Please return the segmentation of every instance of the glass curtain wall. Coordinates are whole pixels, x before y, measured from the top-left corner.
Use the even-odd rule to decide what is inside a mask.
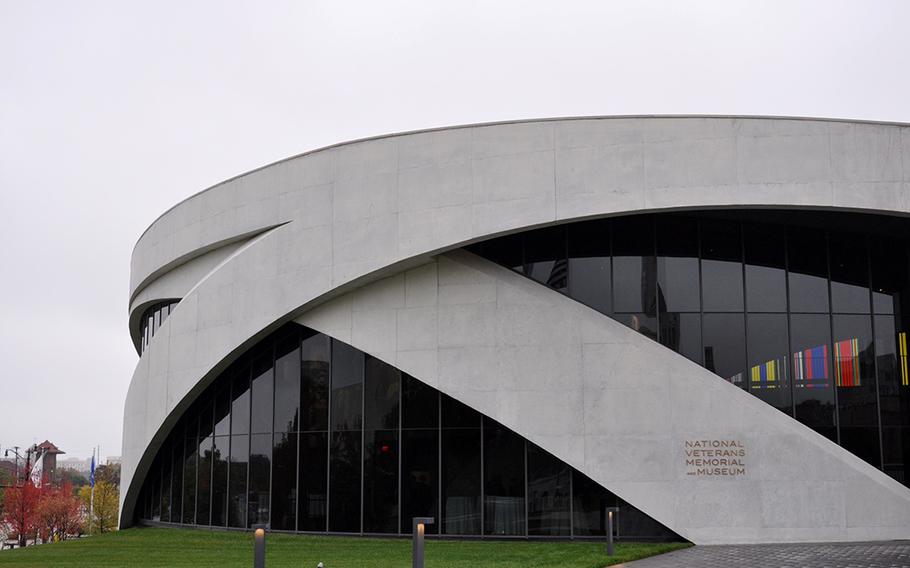
[[[187,525],[248,528],[262,522],[274,530],[368,534],[410,534],[413,516],[431,516],[439,521],[427,527],[430,534],[508,537],[586,537],[604,535],[603,505],[621,506],[618,537],[668,540],[677,536],[561,461],[500,424],[385,363],[337,340],[290,323],[259,344],[220,376],[187,411],[156,457],[142,490],[135,514],[141,519]]]
[[[910,225],[900,219],[870,215],[789,211],[720,211],[677,214],[640,215],[575,223],[517,234],[472,245],[469,250],[558,290],[672,349],[802,422],[903,483],[910,484],[910,384],[906,333],[910,316]]]

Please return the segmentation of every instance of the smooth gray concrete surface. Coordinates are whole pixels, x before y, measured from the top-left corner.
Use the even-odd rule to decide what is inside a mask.
[[[910,210],[910,129],[904,126],[806,120],[717,118],[624,118],[547,121],[447,129],[364,141],[318,151],[240,176],[184,201],[157,220],[138,241],[132,258],[131,297],[154,302],[156,285],[174,295],[174,286],[164,284],[167,274],[224,243],[250,239],[191,285],[188,268],[178,280],[186,293],[140,359],[129,388],[124,417],[122,520],[129,524],[138,487],[158,447],[187,405],[234,357],[277,326],[337,296],[428,261],[433,254],[500,233],[575,219],[647,210],[717,207],[800,207],[865,210],[904,215]],[[625,458],[630,475],[654,465],[648,456],[661,442],[653,437],[619,437],[610,451]],[[761,489],[753,486],[745,493],[717,490],[713,501],[742,512],[743,499]],[[878,519],[864,521],[867,529],[886,533],[904,517],[886,509]],[[800,526],[838,516],[836,510],[805,519],[802,504],[782,501],[779,507],[790,507]],[[734,530],[706,535],[709,541],[737,542],[761,537]],[[807,486],[803,499],[811,500],[831,482],[819,468],[820,480]],[[710,508],[691,502],[694,526],[710,521]],[[630,374],[623,396],[632,402],[643,397]],[[486,352],[471,344],[471,354],[495,363],[495,345]],[[601,365],[615,375],[630,372],[607,357]],[[418,333],[411,353],[413,357],[429,357]],[[460,311],[448,315],[455,329],[473,315]],[[798,528],[786,527],[787,540],[809,539]],[[709,404],[726,420],[723,396]],[[891,533],[863,535],[860,529],[851,538],[889,538]],[[611,439],[608,416],[604,416],[601,436]],[[673,398],[673,409],[692,406]],[[490,293],[481,286],[461,293]],[[626,404],[607,401],[621,413]],[[670,412],[668,404],[651,412]],[[448,355],[459,356],[455,345]]]
[[[719,546],[698,546],[616,566],[616,568],[846,568],[910,568],[910,542],[904,541],[885,542],[782,544]]]
[[[866,540],[873,535],[910,538],[910,491],[875,468],[762,401],[694,363],[608,317],[538,283],[464,251],[453,251],[426,265],[371,283],[309,311],[294,321],[350,343],[497,420],[579,470],[689,540],[698,543]],[[691,476],[685,459],[686,440],[739,440],[745,448],[745,475],[719,477]]]

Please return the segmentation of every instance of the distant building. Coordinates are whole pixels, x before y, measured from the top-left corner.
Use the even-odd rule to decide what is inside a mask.
[[[53,443],[46,440],[36,447],[41,457],[43,471],[49,475],[55,473],[57,466],[57,455],[66,453],[58,449]]]
[[[74,457],[61,459],[57,463],[57,467],[61,469],[66,469],[81,472],[88,472],[90,469],[91,458],[82,459]]]
[[[121,465],[122,460],[121,456],[109,456],[106,461],[105,463],[110,466],[117,465]]]

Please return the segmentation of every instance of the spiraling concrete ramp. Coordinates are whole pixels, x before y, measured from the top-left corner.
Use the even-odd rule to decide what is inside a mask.
[[[124,410],[121,527],[131,524],[138,491],[161,443],[193,400],[240,354],[284,323],[331,299],[431,260],[434,255],[506,233],[581,219],[643,212],[726,207],[771,207],[866,211],[895,215],[910,215],[910,128],[904,125],[741,117],[628,117],[550,120],[458,127],[362,140],[314,151],[238,176],[191,197],[159,217],[139,239],[132,256],[130,287],[131,334],[138,346],[138,314],[154,301],[182,297],[142,354],[131,381]],[[791,451],[784,436],[770,449],[750,444],[749,475],[768,467],[760,478],[775,487],[803,484],[799,498],[750,509],[752,494],[773,495],[769,487],[740,480],[712,479],[712,491],[675,495],[672,507],[689,516],[692,529],[684,533],[698,543],[833,538],[888,538],[905,525],[903,514],[886,505],[876,516],[856,517],[845,501],[816,501],[834,491],[826,484],[848,485],[844,478],[831,479],[833,463],[846,460],[849,469],[867,470],[853,457],[831,449],[828,461],[805,458],[802,473],[780,473],[774,464]],[[667,414],[692,410],[708,425],[729,414],[728,386],[706,399],[687,400],[687,389],[674,389],[672,410],[668,399],[657,403],[637,388],[644,373],[679,375],[681,362],[654,343],[630,370],[609,356],[602,362],[604,374],[619,364],[629,402],[607,396],[602,407],[617,406],[615,413],[602,416],[601,443],[563,440],[584,449],[585,456],[608,451],[631,479],[659,468],[645,437],[608,440],[615,428],[634,428],[646,418],[626,411],[632,408]],[[714,510],[720,507],[780,529],[750,534],[748,519],[715,520]],[[630,501],[664,520],[669,503],[643,493]],[[491,348],[471,351],[508,377],[512,370],[498,361]],[[771,428],[787,417],[764,413],[761,428]],[[863,502],[868,484],[859,483],[847,498]],[[664,441],[664,449],[685,455],[675,442]],[[805,516],[823,506],[831,507],[830,515]],[[518,390],[515,398],[534,398],[533,390]],[[554,427],[571,418],[568,405]],[[878,486],[895,487],[880,473]],[[699,486],[703,481],[687,478],[679,483]],[[610,486],[622,495],[622,478]],[[456,351],[439,351],[438,356],[456,356]],[[706,370],[696,369],[695,376],[708,377]],[[815,521],[816,530],[801,530]]]
[[[871,538],[910,538],[910,491],[875,468],[762,401],[646,337],[557,292],[465,251],[443,255],[429,264],[371,284],[310,311],[296,321],[368,352],[502,423],[562,459],[685,538],[697,543],[867,540]],[[737,464],[693,465],[695,446],[712,448],[731,444]]]

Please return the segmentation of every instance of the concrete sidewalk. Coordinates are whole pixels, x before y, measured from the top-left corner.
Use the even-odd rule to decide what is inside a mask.
[[[631,568],[840,568],[910,568],[910,541],[888,541],[886,542],[803,544],[792,544],[697,546],[617,566]]]

